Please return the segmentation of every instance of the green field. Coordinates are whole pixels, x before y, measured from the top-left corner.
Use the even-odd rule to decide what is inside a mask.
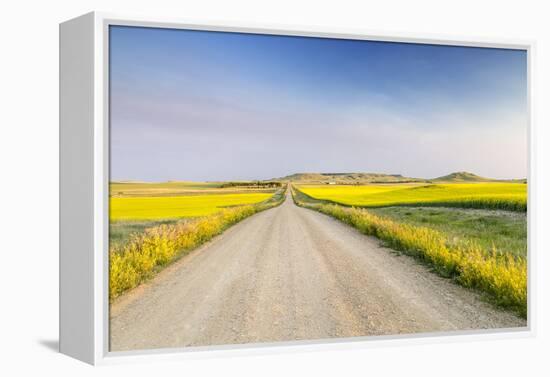
[[[140,220],[110,222],[109,231],[109,243],[111,247],[119,246],[127,242],[133,235],[138,234],[146,230],[146,229],[156,227],[162,225],[170,225],[185,221],[180,219],[162,219],[160,220],[152,220],[138,221]]]
[[[446,236],[448,244],[456,244],[464,242],[473,242],[481,246],[485,251],[489,252],[494,249],[502,253],[509,253],[516,256],[527,257],[527,220],[525,214],[520,212],[467,209],[436,207],[385,207],[383,208],[370,208],[369,212],[382,217],[389,218],[394,221],[417,226],[427,227],[439,231]]]
[[[527,185],[522,183],[451,183],[449,184],[402,184],[358,185],[302,185],[296,186],[299,190],[315,199],[328,201],[349,206],[366,207],[378,207],[402,205],[428,205],[473,208],[484,208],[526,211]]]

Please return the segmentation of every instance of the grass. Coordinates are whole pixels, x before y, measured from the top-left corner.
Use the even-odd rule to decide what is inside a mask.
[[[203,216],[212,214],[224,208],[228,207],[259,203],[269,199],[274,193],[249,192],[251,193],[228,194],[191,195],[179,196],[123,197],[111,197],[110,202],[110,222],[134,220],[161,220]]]
[[[449,236],[442,231],[425,226],[414,225],[410,223],[396,221],[388,217],[377,216],[369,210],[361,208],[350,208],[335,204],[317,203],[311,198],[297,191],[293,191],[294,200],[298,205],[315,210],[333,217],[356,228],[364,234],[374,236],[384,241],[387,246],[418,258],[432,266],[434,270],[443,276],[452,278],[462,285],[468,287],[475,288],[487,294],[496,304],[514,310],[525,318],[527,310],[527,262],[525,258],[508,253],[499,252],[495,249],[487,250],[474,240],[463,240],[459,242],[449,242]]]
[[[431,206],[496,209],[525,212],[527,208],[527,185],[522,183],[451,183],[449,184],[398,184],[353,186],[335,185],[296,186],[299,190],[315,199],[328,201],[348,206],[364,207],[407,206]]]
[[[163,224],[148,228],[139,233],[132,233],[128,242],[114,245],[110,248],[109,295],[111,301],[128,290],[133,288],[155,275],[158,271],[175,260],[220,234],[227,228],[256,213],[279,205],[284,200],[284,190],[280,190],[263,202],[222,209],[210,215],[169,224]]]
[[[111,222],[109,228],[109,241],[110,247],[122,245],[127,242],[131,238],[133,234],[142,232],[149,228],[150,228],[162,225],[169,225],[185,220],[170,219],[165,220],[139,221],[125,221]]]
[[[428,207],[386,207],[369,209],[369,213],[388,218],[397,222],[426,227],[439,231],[446,236],[449,243],[458,243],[464,240],[474,242],[487,251],[495,249],[502,253],[510,253],[516,256],[527,257],[527,220],[525,213],[486,210],[458,209]]]

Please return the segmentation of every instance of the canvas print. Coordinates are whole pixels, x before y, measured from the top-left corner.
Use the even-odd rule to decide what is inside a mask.
[[[125,26],[109,26],[110,195],[109,206],[109,351],[137,351],[172,348],[344,340],[517,328],[527,326],[527,224],[528,152],[527,51],[518,49],[456,46]]]

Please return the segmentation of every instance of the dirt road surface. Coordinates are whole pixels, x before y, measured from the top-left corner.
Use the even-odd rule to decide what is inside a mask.
[[[154,279],[123,296],[110,307],[110,351],[136,350],[160,348],[354,337],[358,336],[420,333],[442,331],[519,327],[526,326],[525,320],[482,301],[479,295],[436,275],[413,259],[381,246],[378,240],[361,234],[354,229],[320,213],[297,207],[289,196],[282,205],[250,217],[164,270]]]

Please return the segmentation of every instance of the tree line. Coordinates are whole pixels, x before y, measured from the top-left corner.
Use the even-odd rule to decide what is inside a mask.
[[[278,188],[282,186],[282,182],[272,181],[252,181],[248,182],[227,182],[223,183],[220,187],[222,188],[235,187],[240,187],[263,188]]]

